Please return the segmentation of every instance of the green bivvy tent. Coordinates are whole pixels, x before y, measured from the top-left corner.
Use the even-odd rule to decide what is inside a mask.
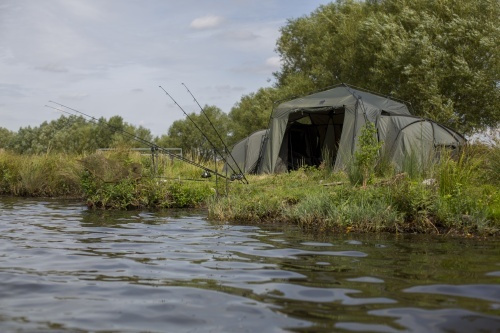
[[[251,174],[256,172],[264,138],[268,131],[266,130],[260,130],[253,133],[234,145],[231,151],[232,158],[228,158],[224,171],[235,170],[240,170],[244,173]],[[237,165],[234,165],[236,161]],[[228,163],[230,167],[227,166]]]
[[[272,112],[269,129],[263,133],[262,141],[256,140],[254,149],[259,149],[258,164],[254,170],[258,173],[274,173],[295,169],[304,165],[320,165],[327,153],[336,170],[344,169],[353,157],[360,132],[366,122],[373,122],[377,130],[378,141],[382,142],[381,157],[394,164],[395,168],[401,170],[408,161],[422,166],[434,161],[442,147],[456,149],[466,142],[464,137],[449,128],[427,119],[411,115],[406,105],[390,98],[352,88],[343,84],[334,88],[279,104]],[[239,149],[237,144],[233,149],[233,153],[238,154]],[[241,159],[237,160],[238,164],[243,163]]]

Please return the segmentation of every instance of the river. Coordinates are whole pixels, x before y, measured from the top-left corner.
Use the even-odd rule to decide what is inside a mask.
[[[500,239],[482,240],[423,235],[350,234],[335,235],[313,235],[289,225],[258,225],[209,222],[204,211],[89,211],[80,201],[40,200],[3,197],[0,201],[0,332],[349,332],[500,332]]]

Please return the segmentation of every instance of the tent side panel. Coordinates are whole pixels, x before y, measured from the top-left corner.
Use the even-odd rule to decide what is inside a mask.
[[[233,172],[233,170],[238,173],[238,168],[244,171],[245,163],[246,165],[247,146],[249,137],[247,137],[235,144],[231,150],[231,156],[226,157],[226,164],[223,170],[225,172]]]
[[[262,146],[262,142],[268,130],[263,130],[256,132],[249,137],[247,146],[246,155],[245,166],[244,173],[251,173],[255,172],[255,168],[256,168],[259,157],[261,153]]]
[[[282,117],[272,119],[265,146],[262,163],[259,169],[259,173],[272,173],[275,171],[276,163],[283,139],[283,138],[288,120],[288,113]]]
[[[357,121],[356,117],[356,113],[355,106],[346,106],[343,126],[335,163],[334,170],[343,170],[347,166],[350,161],[352,157],[352,151],[354,147],[355,139],[356,135],[354,127]]]

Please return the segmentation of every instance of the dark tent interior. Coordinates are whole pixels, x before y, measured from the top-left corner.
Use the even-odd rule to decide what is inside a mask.
[[[282,161],[286,166],[287,170],[294,170],[304,166],[318,166],[324,161],[327,153],[329,163],[334,164],[341,136],[345,112],[345,108],[329,108],[321,111],[313,110],[298,110],[290,114],[279,155]]]

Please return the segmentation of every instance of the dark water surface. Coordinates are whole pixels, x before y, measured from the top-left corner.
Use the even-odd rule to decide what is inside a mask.
[[[79,202],[0,198],[0,332],[344,332],[500,332],[500,243],[498,239],[476,240],[410,235],[334,235],[321,237],[305,234],[293,226],[261,226],[212,223],[206,220],[204,212],[113,212],[89,211]]]

